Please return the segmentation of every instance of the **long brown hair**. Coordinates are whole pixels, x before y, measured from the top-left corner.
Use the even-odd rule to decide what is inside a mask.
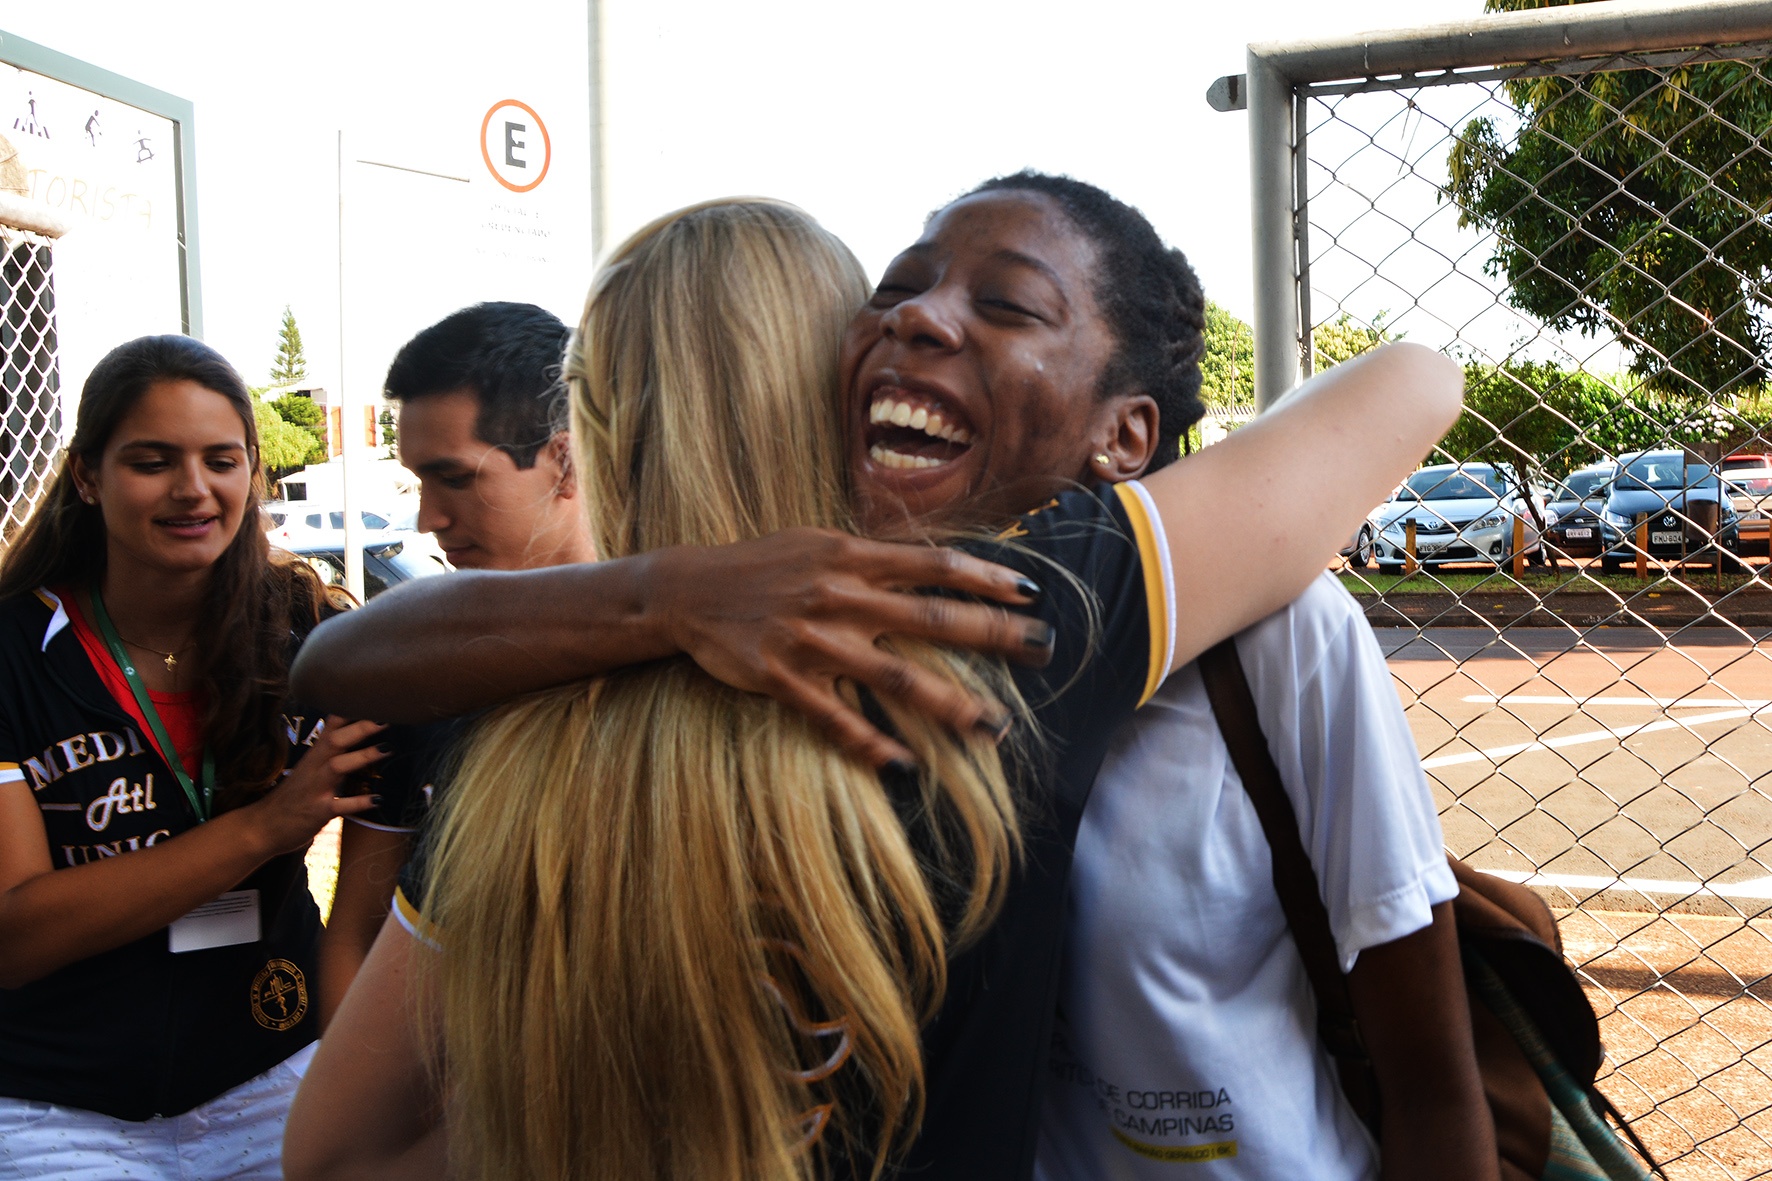
[[[281,713],[295,641],[291,631],[305,634],[325,611],[341,605],[306,564],[287,558],[274,562],[258,513],[264,485],[252,395],[233,367],[214,349],[186,335],[141,337],[114,348],[94,368],[83,386],[74,437],[41,498],[0,555],[0,602],[50,585],[89,590],[101,586],[108,561],[106,533],[101,507],[83,502],[72,473],[75,456],[94,469],[119,423],[156,382],[188,380],[225,398],[240,417],[254,473],[238,532],[213,567],[196,637],[195,673],[205,692],[204,737],[217,762],[218,810],[240,805],[269,788],[283,768],[288,741]]]
[[[924,1086],[918,1032],[945,989],[946,954],[981,930],[1000,900],[1018,842],[1013,799],[995,746],[882,704],[925,771],[894,796],[871,769],[843,755],[791,708],[717,683],[684,657],[533,696],[492,713],[473,737],[442,807],[426,911],[443,933],[439,975],[452,1169],[467,1178],[795,1181],[814,1176],[832,1143],[877,1174],[919,1122]],[[613,558],[671,544],[722,544],[798,525],[851,530],[836,392],[838,339],[869,288],[854,256],[801,211],[773,201],[731,200],[690,208],[637,232],[600,271],[566,361],[576,458],[598,551]],[[956,684],[1009,696],[1003,669],[916,644],[896,650]]]

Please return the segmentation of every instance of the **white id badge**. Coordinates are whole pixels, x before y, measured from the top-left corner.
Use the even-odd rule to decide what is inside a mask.
[[[257,942],[260,938],[260,913],[259,890],[251,889],[224,893],[214,900],[199,907],[172,923],[168,929],[171,953],[180,953],[238,944]]]

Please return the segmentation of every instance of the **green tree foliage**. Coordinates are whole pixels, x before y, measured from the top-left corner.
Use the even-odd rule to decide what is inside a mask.
[[[1460,209],[1460,224],[1494,230],[1498,244],[1486,268],[1508,282],[1508,302],[1559,330],[1616,333],[1632,353],[1632,372],[1666,394],[1702,399],[1762,380],[1771,339],[1763,281],[1772,260],[1772,164],[1763,145],[1772,133],[1772,86],[1753,63],[1715,62],[1658,70],[1603,71],[1576,78],[1532,77],[1506,83],[1503,93],[1518,113],[1518,127],[1481,116],[1468,123],[1450,151],[1448,195]],[[1557,0],[1485,0],[1489,12],[1549,7]]]
[[[1222,409],[1253,404],[1254,335],[1251,326],[1209,299],[1205,308],[1204,354],[1201,361],[1202,382],[1201,399],[1209,408]]]
[[[377,420],[380,428],[381,443],[388,448],[390,457],[394,455],[394,450],[397,440],[397,426],[395,417],[389,407],[384,406]]]
[[[312,428],[323,423],[324,413],[320,406],[309,396],[304,394],[284,394],[273,400],[270,404],[285,421],[297,426]]]
[[[307,395],[297,394],[285,394],[269,403],[283,421],[303,431],[311,441],[305,462],[309,463],[324,462],[328,459],[327,436],[327,427],[324,410]]]
[[[284,419],[271,404],[255,400],[254,411],[259,436],[261,465],[273,473],[301,466],[305,463],[315,441],[310,433]]]
[[[307,379],[307,366],[300,332],[290,307],[286,305],[282,318],[277,351],[270,373],[270,383],[274,386],[291,386]]]
[[[1345,311],[1333,321],[1318,325],[1312,332],[1313,352],[1313,372],[1341,363],[1382,344],[1400,338],[1385,327],[1387,313],[1379,312],[1370,326],[1358,323]]]
[[[1772,408],[1746,399],[1731,407],[1696,404],[1686,397],[1638,387],[1629,388],[1581,372],[1564,370],[1547,363],[1514,362],[1502,366],[1466,365],[1465,410],[1439,446],[1454,461],[1506,461],[1554,477],[1585,465],[1629,451],[1745,440],[1765,430]]]
[[[1249,324],[1209,299],[1206,306],[1205,351],[1201,361],[1202,381],[1201,398],[1208,408],[1220,410],[1251,406],[1254,399],[1254,332]],[[1313,330],[1314,370],[1330,367],[1397,337],[1384,327],[1385,314],[1380,312],[1371,327],[1358,323],[1347,312]]]
[[[1453,461],[1508,462],[1558,475],[1596,460],[1602,452],[1615,453],[1617,449],[1597,443],[1582,427],[1611,419],[1625,402],[1607,383],[1580,372],[1571,372],[1549,364],[1518,362],[1499,367],[1467,363],[1465,367],[1465,409],[1451,431],[1441,440],[1440,447]]]

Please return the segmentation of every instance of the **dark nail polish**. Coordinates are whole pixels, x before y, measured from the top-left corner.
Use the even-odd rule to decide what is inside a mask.
[[[389,754],[393,753],[393,748],[391,744],[385,743],[381,743],[376,745],[375,749],[385,754]]]
[[[1043,621],[1038,621],[1024,634],[1024,642],[1028,647],[1049,649],[1053,646],[1055,639],[1055,630],[1052,625]]]
[[[1038,599],[1043,593],[1039,585],[1026,577],[1019,577],[1015,588],[1024,596],[1031,599]]]
[[[917,769],[915,763],[902,759],[894,759],[886,763],[882,769],[896,774],[908,776],[915,774]]]
[[[382,802],[382,797],[378,794],[372,794],[369,798],[372,804],[379,806]]]

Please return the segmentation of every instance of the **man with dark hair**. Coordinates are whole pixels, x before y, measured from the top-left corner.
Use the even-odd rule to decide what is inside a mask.
[[[402,464],[420,478],[419,529],[433,533],[455,567],[490,570],[521,570],[595,559],[572,470],[560,371],[569,331],[557,317],[535,305],[497,301],[462,309],[417,334],[396,355],[385,382],[386,397],[400,404],[399,453]],[[432,793],[435,768],[455,739],[455,723],[441,722],[420,727],[395,727],[388,737],[394,749],[375,786],[380,802],[344,827],[333,907],[321,945],[321,1018],[328,1022],[387,915],[394,883]]]
[[[433,533],[455,567],[481,569],[524,569],[592,559],[593,553],[578,505],[565,427],[560,366],[569,331],[556,316],[529,303],[481,303],[454,313],[419,333],[401,349],[387,372],[386,397],[400,404],[399,458],[420,480],[419,530]]]

